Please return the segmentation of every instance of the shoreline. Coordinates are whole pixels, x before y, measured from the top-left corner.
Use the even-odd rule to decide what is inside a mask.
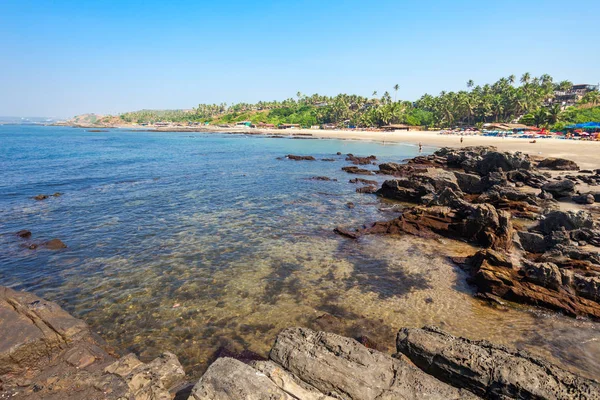
[[[138,127],[130,125],[119,125],[117,126],[71,126],[76,128],[89,129],[125,129],[152,132],[188,132],[253,135],[311,137],[317,139],[359,140],[380,142],[401,143],[439,148],[446,147],[457,148],[471,146],[496,146],[499,151],[520,151],[533,156],[564,158],[572,160],[579,164],[583,169],[595,169],[600,168],[600,160],[597,155],[600,150],[600,141],[589,141],[571,140],[550,138],[537,140],[537,143],[530,143],[530,139],[520,138],[505,138],[486,136],[473,136],[443,135],[438,133],[441,131],[402,131],[384,132],[341,130],[293,129],[235,128],[223,128],[214,126],[206,127],[160,127],[156,128]],[[463,144],[459,141],[463,136]]]

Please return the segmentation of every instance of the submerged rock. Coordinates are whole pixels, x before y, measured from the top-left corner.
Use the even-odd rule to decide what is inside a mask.
[[[354,174],[365,175],[373,175],[374,173],[373,171],[359,168],[355,166],[348,166],[346,167],[342,167],[342,170],[348,173]]]
[[[356,165],[368,165],[372,164],[377,160],[376,156],[372,155],[371,155],[367,157],[361,157],[355,156],[352,154],[348,154],[345,160],[351,162]]]
[[[600,384],[596,381],[583,378],[540,359],[532,357],[527,353],[492,344],[486,341],[475,341],[450,335],[436,328],[428,327],[422,329],[406,328],[401,329],[397,338],[397,351],[406,356],[419,367],[442,381],[457,387],[464,388],[484,398],[500,399],[600,399]]]
[[[356,189],[356,192],[359,193],[373,194],[377,192],[378,188],[376,186],[372,185],[367,185],[369,186],[364,186]]]
[[[32,236],[31,231],[27,230],[21,230],[17,232],[16,231],[16,235],[21,238],[26,239],[28,239]]]
[[[289,154],[285,157],[291,160],[295,160],[297,161],[304,160],[308,160],[313,161],[316,159],[312,156],[305,156],[293,155]]]
[[[54,238],[56,239],[51,239],[51,240],[44,243],[45,247],[51,250],[57,250],[65,248],[67,248],[67,245],[59,239]]]

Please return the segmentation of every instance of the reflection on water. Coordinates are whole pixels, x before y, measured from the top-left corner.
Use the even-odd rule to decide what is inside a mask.
[[[464,274],[448,261],[448,256],[470,254],[475,250],[466,244],[406,237],[366,237],[354,242],[331,233],[336,225],[356,226],[368,221],[392,217],[392,213],[380,211],[381,203],[372,195],[359,195],[341,168],[348,163],[334,153],[377,154],[383,160],[399,160],[416,155],[415,147],[334,140],[293,140],[178,133],[103,133],[102,137],[69,128],[1,128],[0,170],[9,171],[0,185],[0,244],[4,250],[0,257],[0,284],[28,290],[56,301],[86,321],[111,344],[150,359],[165,350],[175,351],[191,374],[200,374],[221,345],[234,350],[248,349],[265,356],[278,332],[284,327],[302,325],[355,337],[365,335],[391,353],[396,333],[401,326],[436,325],[454,334],[516,346],[592,376],[600,376],[598,324],[522,307],[497,308],[475,299]],[[66,251],[27,250],[11,232],[30,228],[36,241],[59,237],[70,246]],[[337,158],[335,162],[299,162],[275,159],[288,153]],[[37,203],[30,196],[58,191],[65,195]],[[307,181],[310,176],[328,176],[339,181]],[[346,208],[348,201],[357,204],[355,209]]]

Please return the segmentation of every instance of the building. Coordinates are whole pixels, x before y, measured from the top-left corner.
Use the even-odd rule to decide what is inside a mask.
[[[583,96],[589,92],[599,90],[599,85],[583,84],[579,84],[577,85],[573,85],[570,90],[562,91],[559,90],[554,92],[554,97],[548,101],[548,105],[560,104],[563,109],[569,106],[575,105]]]

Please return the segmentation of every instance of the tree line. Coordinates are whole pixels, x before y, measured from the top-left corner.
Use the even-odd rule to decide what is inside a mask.
[[[299,124],[303,126],[324,125],[329,124],[339,127],[378,127],[390,124],[402,124],[431,127],[478,126],[490,122],[510,122],[517,121],[531,125],[559,128],[566,123],[575,122],[581,109],[600,107],[600,91],[588,92],[576,108],[563,110],[559,104],[553,104],[552,100],[557,93],[568,91],[573,87],[570,81],[555,82],[548,74],[533,78],[530,73],[524,73],[517,82],[516,75],[501,78],[493,84],[476,85],[472,80],[467,81],[465,89],[455,92],[442,91],[438,96],[425,94],[415,102],[397,100],[399,85],[392,86],[394,97],[387,91],[380,96],[376,90],[370,96],[339,94],[335,96],[307,95],[298,92],[295,98],[289,98],[282,101],[261,101],[257,103],[215,104],[200,104],[192,110],[145,110],[122,114],[121,118],[126,122],[151,123],[160,121],[223,124],[233,123],[247,120],[255,124]],[[586,114],[595,116],[593,109]]]

